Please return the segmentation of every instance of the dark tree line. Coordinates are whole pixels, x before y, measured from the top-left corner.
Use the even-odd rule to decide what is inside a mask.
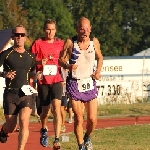
[[[80,17],[84,16],[90,19],[92,26],[92,35],[98,38],[101,44],[102,52],[104,56],[114,56],[131,55],[147,48],[150,47],[150,0],[126,0],[122,1],[118,0],[75,0],[77,1],[69,0],[7,0],[0,0],[0,29],[11,28],[17,24],[23,24],[27,29],[29,33],[29,37],[32,41],[37,38],[43,35],[43,31],[42,31],[44,20],[50,18],[55,19],[57,23],[57,36],[65,39],[75,34],[74,26],[76,22]]]

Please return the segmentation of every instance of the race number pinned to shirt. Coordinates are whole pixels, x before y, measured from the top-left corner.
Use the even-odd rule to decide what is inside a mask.
[[[34,93],[38,93],[34,88],[29,85],[23,85],[21,89],[25,94],[26,95],[32,95]]]
[[[87,78],[83,79],[77,80],[78,88],[79,92],[85,92],[91,90],[95,89],[94,88],[93,82],[92,78]]]
[[[43,74],[44,75],[56,75],[57,73],[57,66],[55,65],[44,65]]]

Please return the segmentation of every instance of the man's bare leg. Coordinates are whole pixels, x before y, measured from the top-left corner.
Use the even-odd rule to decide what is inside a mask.
[[[79,144],[83,144],[84,140],[83,142],[83,111],[84,103],[83,103],[80,101],[78,101],[72,100],[72,108],[74,112],[74,132],[76,136],[77,140],[78,145]]]
[[[61,100],[55,99],[52,101],[52,110],[54,118],[53,121],[55,134],[55,138],[53,144],[53,149],[60,149],[60,145],[59,140],[61,128],[62,121],[61,112]]]
[[[73,107],[69,108],[68,112],[69,116],[69,118],[72,122],[73,114],[72,108]],[[70,123],[72,123],[71,121]]]
[[[66,113],[65,106],[61,106],[61,114],[62,122],[61,131],[64,132],[66,131],[65,124],[66,117]]]
[[[17,115],[5,115],[5,119],[6,121],[2,126],[4,132],[7,133],[12,133],[16,127],[17,123]]]
[[[73,116],[74,114],[72,108],[72,103],[70,99],[69,100],[68,105],[68,109],[67,107],[69,116],[68,123],[72,123],[73,121]]]
[[[29,135],[29,121],[30,115],[32,111],[29,107],[24,107],[26,108],[22,108],[19,112],[19,126],[20,128],[18,138],[18,150],[24,150],[25,146],[26,143]]]
[[[90,101],[86,103],[85,102],[85,107],[87,114],[87,122],[86,129],[86,133],[90,136],[93,131],[95,128],[97,124],[97,110],[98,104],[97,103],[97,99],[94,99]]]
[[[17,124],[17,115],[6,115],[5,113],[5,118],[6,122],[2,125],[2,127],[0,131],[0,142],[2,143],[6,143],[7,141],[8,133],[10,133],[14,132],[15,129]]]
[[[61,100],[55,99],[52,101],[53,112],[54,118],[54,125],[55,133],[55,137],[59,138],[60,134],[62,121],[61,114]]]
[[[84,136],[84,140],[85,148],[88,150],[93,150],[92,142],[91,141],[90,136],[95,128],[97,123],[97,99],[94,99],[90,101],[86,103],[85,102],[85,107],[87,114],[87,119],[86,132]]]
[[[42,128],[44,129],[47,128],[48,116],[49,118],[50,110],[50,105],[48,106],[42,106],[42,112],[40,116]]]

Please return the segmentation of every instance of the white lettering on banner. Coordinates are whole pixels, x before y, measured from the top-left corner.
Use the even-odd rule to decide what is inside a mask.
[[[21,89],[25,94],[26,95],[32,95],[34,93],[38,93],[34,88],[29,85],[23,85]]]
[[[55,65],[44,65],[43,74],[44,75],[56,75],[57,73],[57,66]]]
[[[95,89],[94,88],[93,82],[92,78],[87,78],[83,79],[77,80],[78,88],[79,92],[83,92],[91,90]]]

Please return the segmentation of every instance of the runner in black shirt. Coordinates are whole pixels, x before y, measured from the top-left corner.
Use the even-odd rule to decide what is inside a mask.
[[[16,150],[24,150],[24,148],[28,138],[29,132],[28,128],[30,115],[32,110],[33,100],[32,95],[34,91],[29,85],[29,77],[35,78],[35,58],[33,54],[29,52],[24,49],[24,44],[26,40],[26,29],[21,25],[15,27],[12,31],[12,39],[14,40],[14,44],[13,47],[9,48],[6,50],[0,53],[0,66],[4,65],[3,66],[3,72],[0,73],[0,77],[4,77],[6,82],[6,87],[4,91],[3,102],[4,113],[6,121],[2,126],[2,128],[0,132],[0,142],[4,144],[7,140],[8,134],[9,133],[13,132],[16,126],[17,122],[17,117],[19,113],[19,124],[20,128],[18,140],[18,149]]]

